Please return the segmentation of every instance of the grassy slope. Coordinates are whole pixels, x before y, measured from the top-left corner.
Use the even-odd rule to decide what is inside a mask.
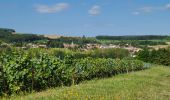
[[[170,100],[170,68],[162,67],[155,67],[150,69],[138,72],[132,72],[134,73],[120,75],[105,79],[95,80],[84,82],[83,83],[76,86],[51,89],[50,89],[46,91],[37,93],[30,94],[26,96],[21,96],[13,97],[10,99],[16,99],[16,100],[20,99],[25,100],[55,100],[62,99],[67,100],[67,99],[71,100],[80,99],[86,100],[90,99],[101,100]]]

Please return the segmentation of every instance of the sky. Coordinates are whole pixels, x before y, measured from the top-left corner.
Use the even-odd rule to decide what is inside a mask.
[[[0,0],[0,28],[14,28],[17,32],[22,33],[48,34],[52,34],[72,36],[81,36],[85,35],[85,36],[108,35],[170,35],[170,0]]]

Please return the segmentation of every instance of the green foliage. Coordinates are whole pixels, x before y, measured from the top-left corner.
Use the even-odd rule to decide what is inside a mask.
[[[52,56],[59,57],[57,58],[64,59],[64,57],[68,56],[72,56],[74,59],[87,58],[85,57],[100,58],[111,58],[115,59],[117,58],[121,59],[126,57],[130,57],[130,55],[129,51],[124,49],[118,48],[102,49],[97,49],[85,51],[73,50],[61,48],[50,48],[46,49],[40,48],[42,49],[38,48],[34,48],[36,49],[30,49],[26,50],[30,52],[28,53],[32,55],[36,55],[38,56],[40,52],[46,53]]]
[[[139,52],[137,57],[139,60],[143,60],[142,61],[151,63],[160,64],[168,66],[170,65],[170,49],[164,49],[154,50],[144,49],[144,50]]]
[[[0,28],[0,31],[6,32],[10,32],[11,33],[16,31],[13,29],[4,28]]]
[[[117,58],[121,59],[125,57],[129,57],[130,54],[128,50],[117,48],[110,48],[108,49],[99,49],[88,51],[87,52],[89,57],[98,58]]]
[[[169,36],[155,35],[144,35],[140,36],[96,36],[96,39],[103,40],[155,40],[160,39],[158,40],[165,39],[169,38]]]
[[[94,43],[100,43],[94,38],[89,38],[81,37],[83,38],[79,37],[60,37],[60,38],[52,40],[53,42],[57,42],[71,44],[73,42],[74,44],[85,45],[83,44]]]
[[[10,41],[8,42],[30,42],[38,40],[45,39],[43,36],[39,36],[34,34],[14,34],[6,38]]]
[[[30,92],[34,90],[37,91],[51,87],[64,86],[62,85],[68,86],[72,84],[76,84],[84,80],[88,80],[96,77],[98,78],[102,77],[106,77],[117,74],[122,73],[138,70],[144,69],[145,65],[141,61],[135,60],[118,60],[102,58],[89,58],[75,59],[73,55],[66,56],[63,60],[62,60],[57,57],[52,56],[46,53],[41,52],[41,48],[38,54],[33,54],[37,52],[36,51],[35,49],[34,53],[32,50],[28,51],[24,51],[15,49],[17,50],[11,50],[10,52],[6,51],[3,51],[0,55],[0,88],[0,95],[17,93],[23,91],[25,91]]]
[[[131,71],[140,70],[144,68],[144,66],[142,62],[137,60],[122,60],[106,59],[100,58],[96,59],[92,58],[86,58],[82,59],[79,59],[75,65],[75,69],[76,77],[77,80],[75,81],[77,82],[83,79],[91,79],[97,77],[106,77],[117,74],[127,72],[127,73]]]
[[[47,47],[52,48],[64,48],[64,46],[62,42],[58,42],[54,40],[51,40],[47,42]]]
[[[140,71],[127,74],[119,75],[113,76],[115,77],[100,79],[101,80],[96,79],[82,83],[77,86],[66,87],[50,89],[41,92],[28,94],[24,95],[16,95],[11,97],[6,99],[14,100],[57,100],[55,99],[62,100],[80,100],[84,99],[91,100],[156,100],[170,100],[169,92],[170,90],[170,78],[169,80],[170,72],[170,68],[163,66],[161,66],[153,65],[153,67],[149,69],[144,71]],[[7,100],[5,99],[7,98],[2,98],[2,100]]]
[[[8,43],[15,42],[30,42],[38,40],[45,39],[43,36],[41,36],[33,34],[13,34],[11,33],[16,31],[12,29],[0,29],[0,39],[6,42],[10,42]]]
[[[107,45],[113,44],[116,45],[122,46],[126,46],[130,45],[136,47],[150,46],[161,45],[166,45],[168,44],[164,41],[158,40],[100,40],[101,43]]]

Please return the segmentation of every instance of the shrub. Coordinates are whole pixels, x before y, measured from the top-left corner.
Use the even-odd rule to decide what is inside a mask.
[[[88,57],[80,59],[74,59],[74,56],[67,56],[62,60],[58,58],[45,53],[41,53],[41,52],[36,56],[31,55],[27,52],[15,51],[10,52],[12,53],[5,53],[1,54],[0,59],[0,96],[4,93],[8,94],[17,93],[22,91],[26,91],[30,92],[34,90],[37,91],[51,87],[64,86],[62,85],[68,86],[72,84],[77,84],[80,82],[84,80],[89,80],[95,78],[108,77],[112,75],[138,70],[144,69],[144,65],[143,62],[136,60],[117,60],[109,58],[110,59],[102,58],[92,58]]]

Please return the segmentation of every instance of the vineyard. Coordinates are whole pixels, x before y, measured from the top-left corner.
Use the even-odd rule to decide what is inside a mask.
[[[0,8],[1,12],[0,21],[0,100],[170,100],[170,28],[167,26],[170,26],[170,0],[29,0],[25,1],[13,0],[0,0]]]
[[[63,60],[58,57],[53,56],[46,53],[40,52],[39,55],[33,55],[29,52],[17,51],[10,51],[10,53],[3,52],[0,56],[0,95],[8,94],[8,95],[21,92],[25,92],[40,91],[51,87],[68,86],[69,86],[80,83],[84,80],[89,80],[95,78],[97,78],[110,77],[110,76],[122,73],[127,73],[133,71],[141,70],[147,67],[149,67],[141,61],[137,60],[118,59],[104,58],[95,58],[87,57],[79,59],[75,59],[71,56],[65,56]]]

